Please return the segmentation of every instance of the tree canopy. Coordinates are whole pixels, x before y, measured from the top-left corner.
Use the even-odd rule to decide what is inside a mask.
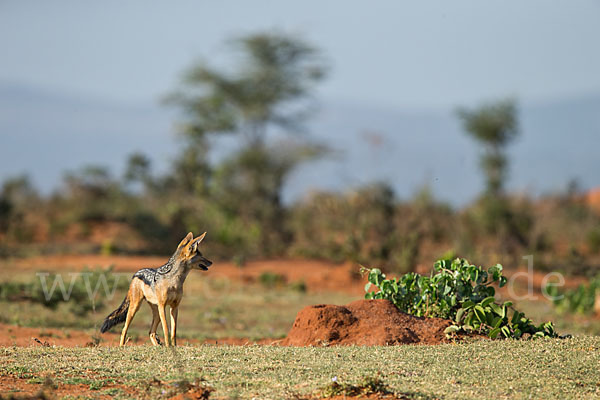
[[[252,147],[263,145],[268,126],[280,126],[287,131],[299,130],[311,104],[307,104],[315,84],[325,76],[326,67],[318,51],[302,40],[288,35],[276,33],[260,33],[233,40],[230,44],[240,57],[240,61],[234,71],[226,71],[202,62],[188,70],[184,79],[185,89],[174,94],[170,99],[183,107],[187,115],[187,120],[183,127],[184,133],[192,137],[201,138],[210,133],[241,133]]]

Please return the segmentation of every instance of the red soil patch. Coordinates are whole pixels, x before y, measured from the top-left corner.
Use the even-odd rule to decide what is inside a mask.
[[[322,398],[319,397],[315,398],[311,397],[307,397],[306,400],[352,400],[356,399],[365,400],[402,400],[413,399],[413,397],[406,397],[405,395],[387,394],[373,393],[375,394],[368,394],[353,396],[345,395],[341,395]]]
[[[114,398],[114,394],[105,393],[109,389],[118,388],[129,398],[152,398],[148,391],[150,387],[161,389],[169,396],[169,400],[207,400],[214,391],[211,387],[193,383],[187,385],[185,392],[174,395],[168,393],[173,391],[172,383],[159,381],[155,379],[146,383],[146,389],[120,383],[103,385],[99,390],[91,388],[89,384],[69,384],[53,381],[51,377],[47,377],[45,383],[31,383],[30,378],[6,375],[0,377],[0,399],[29,400],[37,400],[67,398],[81,398],[110,399]]]
[[[318,305],[306,307],[299,312],[293,326],[288,335],[281,343],[282,345],[301,346],[338,345],[387,345],[410,344],[439,344],[447,341],[443,330],[450,325],[450,321],[437,318],[421,318],[406,314],[400,311],[388,300],[357,300],[345,306],[327,305]]]
[[[131,386],[119,384],[110,384],[103,386],[100,391],[91,389],[89,385],[81,384],[69,384],[55,383],[49,377],[47,383],[42,384],[30,383],[28,378],[21,378],[14,376],[0,376],[0,399],[13,399],[17,400],[50,399],[70,397],[102,399],[111,399],[115,396],[103,393],[106,389],[119,388],[128,395],[135,397],[135,391]]]
[[[364,295],[364,286],[366,279],[360,276],[358,265],[348,262],[341,264],[315,260],[259,260],[249,262],[241,267],[229,262],[215,262],[209,271],[202,274],[203,279],[228,279],[250,283],[257,282],[263,273],[272,273],[280,275],[286,283],[302,281],[306,284],[308,292],[340,292],[360,296]],[[112,265],[116,272],[133,272],[146,267],[157,267],[165,263],[168,257],[132,256],[72,255],[55,255],[16,259],[0,259],[0,280],[5,279],[15,270],[20,272],[27,271],[71,272],[80,271],[86,266],[107,268]],[[540,295],[543,281],[547,273],[534,270],[530,278],[526,269],[505,269],[504,273],[510,279],[512,275],[517,274],[515,289],[517,295],[527,294],[528,279],[531,279],[535,294]],[[564,288],[576,288],[579,284],[587,282],[587,279],[579,277],[567,277]],[[417,273],[429,274],[430,266],[419,266]],[[391,279],[395,274],[387,274]]]
[[[196,388],[190,390],[185,393],[182,393],[170,398],[169,400],[208,400],[213,390],[209,388]]]
[[[92,347],[98,346],[107,347],[116,347],[119,343],[120,333],[109,332],[101,335],[97,332],[92,331],[86,332],[81,330],[69,329],[26,327],[12,325],[0,324],[0,347],[6,347],[15,346],[19,347],[36,346]],[[177,345],[197,345],[201,344],[224,345],[245,345],[262,344],[267,345],[278,344],[279,340],[273,339],[266,339],[252,340],[245,338],[231,338],[209,339],[202,341],[193,339],[177,338]],[[126,345],[151,345],[147,336],[142,336],[135,340],[130,340]]]
[[[118,346],[119,340],[119,333],[107,333],[100,336],[98,332],[89,332],[73,329],[67,329],[35,327],[25,327],[13,325],[0,324],[0,347],[6,347],[15,346],[19,347],[36,346],[53,346],[76,347],[109,346]],[[146,337],[142,337],[136,344],[140,344],[149,343]],[[182,345],[187,341],[181,338]]]

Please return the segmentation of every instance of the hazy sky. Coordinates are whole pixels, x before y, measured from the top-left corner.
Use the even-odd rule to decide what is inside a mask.
[[[173,132],[173,111],[157,105],[159,99],[177,86],[182,72],[198,59],[233,68],[226,39],[263,30],[278,30],[298,34],[322,50],[331,67],[331,74],[318,90],[322,106],[310,133],[345,155],[338,160],[303,167],[288,181],[288,196],[301,194],[313,188],[344,188],[384,178],[393,184],[401,196],[407,196],[419,185],[429,182],[440,197],[459,205],[475,197],[482,187],[475,144],[462,132],[453,110],[458,106],[474,106],[482,101],[507,96],[518,97],[523,136],[509,149],[512,171],[508,184],[510,190],[538,193],[564,187],[569,178],[578,178],[584,187],[598,186],[600,131],[600,0],[582,1],[517,0],[513,1],[419,1],[379,0],[368,2],[327,0],[279,1],[155,1],[145,0],[109,1],[56,0],[48,1],[0,0],[0,180],[27,172],[37,186],[48,191],[58,185],[64,170],[73,170],[87,164],[102,164],[120,175],[127,155],[135,150],[147,153],[159,169],[168,167],[178,151]],[[374,132],[386,140],[378,153],[365,144],[365,132]]]
[[[322,49],[331,63],[333,73],[320,89],[323,98],[377,106],[414,108],[451,107],[506,95],[515,95],[525,102],[545,101],[600,91],[600,1],[480,1],[400,1],[396,0],[364,2],[334,1],[162,1],[9,1],[0,1],[0,82],[15,82],[74,94],[89,95],[125,103],[153,102],[175,85],[182,69],[199,58],[222,61],[227,52],[222,45],[224,39],[257,30],[278,29],[299,33]]]

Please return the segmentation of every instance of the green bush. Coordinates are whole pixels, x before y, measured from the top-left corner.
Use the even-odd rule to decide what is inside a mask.
[[[308,288],[307,289],[307,285],[303,279],[300,280],[296,281],[295,281],[290,284],[289,287],[293,290],[300,293],[306,293]]]
[[[289,224],[294,239],[289,253],[293,256],[331,260],[337,262],[349,260],[357,262],[371,262],[386,263],[390,258],[392,249],[399,248],[394,230],[395,198],[392,189],[385,185],[370,185],[345,194],[329,193],[316,193],[301,203],[294,206],[290,213]]]
[[[596,227],[588,232],[586,239],[590,250],[593,254],[596,254],[600,252],[600,227]]]
[[[494,298],[495,292],[493,284],[497,284],[501,287],[506,284],[506,279],[502,274],[502,266],[498,264],[487,269],[471,264],[465,259],[439,259],[434,265],[434,271],[429,277],[414,273],[405,274],[399,278],[389,279],[377,268],[368,270],[368,282],[365,287],[367,299],[386,299],[392,301],[401,311],[418,316],[443,318],[451,320],[455,323],[446,329],[446,334],[451,335],[460,331],[484,333],[493,339],[498,337],[519,338],[526,334],[536,337],[557,337],[553,325],[549,322],[536,326],[520,312],[514,309],[511,302],[497,303]],[[370,290],[373,285],[380,290],[374,292]]]
[[[555,307],[562,312],[572,312],[582,314],[589,314],[595,312],[596,299],[600,294],[600,276],[598,276],[585,285],[579,285],[576,289],[568,290],[562,294],[555,285],[549,285],[544,289],[548,295],[552,296]]]
[[[268,288],[272,288],[277,286],[281,286],[285,284],[286,280],[285,276],[277,273],[267,271],[262,273],[259,277],[259,282],[264,286]]]

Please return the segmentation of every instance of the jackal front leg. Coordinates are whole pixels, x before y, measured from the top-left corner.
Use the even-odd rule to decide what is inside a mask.
[[[158,307],[159,316],[162,324],[164,336],[165,344],[165,346],[169,347],[169,331],[167,322],[166,317],[165,309],[166,305],[164,304],[159,304]]]
[[[170,309],[171,323],[171,333],[170,337],[172,346],[176,346],[176,330],[177,322],[178,310],[178,306],[172,306]]]

